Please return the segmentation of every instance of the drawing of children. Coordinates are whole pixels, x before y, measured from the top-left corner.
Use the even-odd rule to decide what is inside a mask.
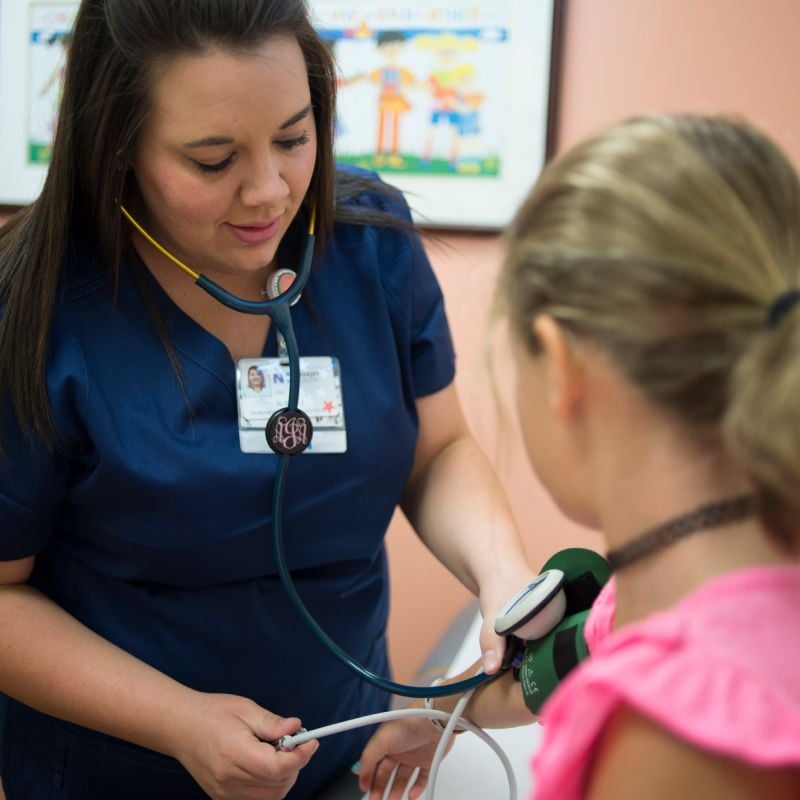
[[[399,148],[400,122],[401,116],[412,107],[404,91],[417,83],[412,72],[401,65],[400,60],[405,44],[405,34],[395,30],[386,30],[378,33],[376,42],[378,51],[384,62],[382,66],[369,73],[368,78],[379,88],[378,107],[378,129],[374,160],[377,167],[386,165],[396,168],[405,167],[405,159],[400,155]]]

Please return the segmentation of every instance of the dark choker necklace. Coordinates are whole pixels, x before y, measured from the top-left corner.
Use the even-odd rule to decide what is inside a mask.
[[[752,516],[755,511],[755,504],[752,495],[744,495],[738,497],[704,505],[692,511],[677,517],[645,532],[620,547],[608,551],[607,558],[612,570],[617,570],[643,558],[697,531],[712,529]]]

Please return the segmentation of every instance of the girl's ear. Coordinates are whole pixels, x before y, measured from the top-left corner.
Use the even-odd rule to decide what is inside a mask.
[[[558,419],[565,421],[571,420],[577,412],[585,390],[586,378],[581,352],[576,349],[574,342],[567,334],[565,330],[553,317],[546,315],[539,315],[531,323],[534,334],[542,346],[545,364],[548,398],[551,408]]]

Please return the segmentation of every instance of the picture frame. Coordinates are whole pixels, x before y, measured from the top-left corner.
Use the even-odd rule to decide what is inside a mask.
[[[440,0],[434,3],[410,0],[399,6],[382,0],[310,0],[315,25],[335,53],[340,78],[336,142],[338,160],[371,169],[405,193],[417,224],[434,228],[496,230],[506,226],[552,151],[564,0]],[[15,208],[33,201],[41,189],[47,170],[50,139],[55,125],[60,75],[71,22],[79,6],[78,0],[0,0],[0,95],[4,120],[0,133],[0,207]],[[387,67],[393,68],[400,84],[399,98],[386,89]]]
[[[311,0],[315,26],[334,52],[339,74],[338,107],[335,142],[338,161],[370,169],[405,193],[417,224],[435,228],[501,229],[507,225],[553,149],[553,107],[556,95],[563,0],[440,0],[434,3],[411,0],[399,4],[376,0]]]
[[[37,197],[43,185],[49,163],[49,150],[56,121],[56,113],[65,59],[65,52],[78,4],[77,0],[0,0],[0,98],[3,120],[0,131],[0,206],[15,207],[27,204]]]

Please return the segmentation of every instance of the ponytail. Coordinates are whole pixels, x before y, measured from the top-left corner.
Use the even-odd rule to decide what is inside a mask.
[[[800,308],[795,302],[772,327],[767,324],[732,372],[729,404],[722,421],[723,438],[733,457],[750,476],[756,487],[756,497],[762,518],[775,537],[785,545],[793,547],[800,519]]]

